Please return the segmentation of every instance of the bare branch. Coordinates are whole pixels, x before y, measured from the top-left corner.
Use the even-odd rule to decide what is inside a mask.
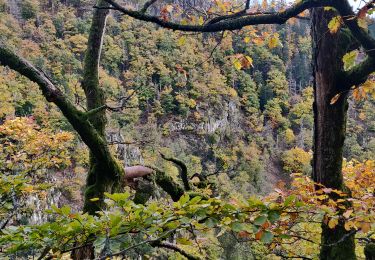
[[[245,6],[245,10],[248,10],[250,7],[250,0],[247,0]]]
[[[104,260],[110,257],[117,256],[121,256],[123,255],[130,250],[131,250],[145,244],[150,244],[155,243],[161,240],[166,238],[170,235],[176,231],[176,229],[174,229],[166,232],[162,235],[155,239],[145,240],[137,244],[132,245],[127,248],[116,253],[110,254],[108,254],[102,257],[101,257],[97,259]]]
[[[138,11],[127,9],[112,0],[104,0],[107,2],[113,7],[124,14],[139,20],[150,22],[160,25],[162,27],[174,30],[197,32],[215,32],[225,30],[237,30],[249,25],[266,24],[283,24],[289,19],[297,16],[304,11],[310,8],[317,7],[328,6],[332,6],[332,0],[306,0],[300,1],[292,6],[282,11],[273,13],[254,15],[256,14],[239,15],[239,17],[231,17],[232,19],[212,23],[212,20],[219,18],[214,18],[203,25],[188,25],[167,21],[155,16],[151,16]]]

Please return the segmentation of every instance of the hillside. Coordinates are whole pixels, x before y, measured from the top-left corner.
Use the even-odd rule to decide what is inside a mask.
[[[108,122],[105,134],[112,153],[124,168],[139,165],[164,169],[175,182],[182,184],[179,168],[171,161],[162,157],[177,158],[187,166],[188,178],[197,188],[204,181],[202,192],[208,196],[241,200],[254,195],[267,195],[280,186],[290,187],[293,173],[310,175],[313,152],[314,103],[311,35],[309,20],[294,18],[284,25],[257,25],[240,30],[197,34],[167,30],[151,23],[145,23],[112,11],[107,19],[99,70],[100,87],[104,90],[104,98],[108,108],[105,113]],[[82,139],[55,105],[46,102],[37,85],[6,67],[0,67],[0,136],[2,144],[1,166],[12,174],[26,173],[33,183],[43,183],[49,187],[41,198],[38,194],[30,195],[25,205],[29,207],[12,219],[13,223],[41,224],[47,220],[44,210],[54,204],[60,207],[67,204],[74,210],[82,210],[85,182],[91,163],[88,150]],[[81,87],[84,69],[83,64],[91,25],[93,1],[83,0],[48,1],[24,0],[0,0],[0,42],[33,64],[81,111],[86,111],[87,94]],[[375,100],[373,96],[358,93],[349,99],[347,134],[344,149],[344,160],[361,162],[373,159],[375,152]],[[147,190],[153,201],[166,199],[165,190],[155,186],[155,180],[140,178],[131,184]],[[239,255],[232,259],[250,259],[241,243],[236,243],[235,250],[228,245],[235,240],[224,234],[219,242],[225,255]],[[282,10],[287,4],[282,2],[266,5],[268,11]],[[157,3],[149,10],[151,14],[163,13],[165,6]],[[176,0],[169,2],[170,7],[179,4],[184,12],[185,5]],[[195,8],[205,8],[205,0],[195,4]],[[118,1],[136,9],[138,4]],[[9,143],[16,143],[17,149],[9,148]],[[212,259],[218,256],[212,251]]]

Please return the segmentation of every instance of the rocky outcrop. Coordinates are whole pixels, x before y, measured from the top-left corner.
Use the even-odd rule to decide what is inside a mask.
[[[8,0],[7,3],[8,7],[8,11],[13,17],[19,21],[23,20],[22,19],[22,17],[20,5],[20,1],[18,0]]]

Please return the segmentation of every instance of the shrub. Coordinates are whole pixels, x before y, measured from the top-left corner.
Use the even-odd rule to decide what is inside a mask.
[[[310,168],[310,164],[312,157],[311,153],[307,152],[302,149],[297,147],[298,148],[293,148],[284,152],[281,159],[283,164],[283,170],[287,173],[307,173],[308,169]]]

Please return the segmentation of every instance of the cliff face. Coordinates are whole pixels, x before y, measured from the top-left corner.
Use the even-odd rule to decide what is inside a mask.
[[[23,20],[22,18],[20,5],[22,1],[20,0],[7,0],[7,5],[9,9],[9,14],[10,14],[16,19],[21,22]]]

